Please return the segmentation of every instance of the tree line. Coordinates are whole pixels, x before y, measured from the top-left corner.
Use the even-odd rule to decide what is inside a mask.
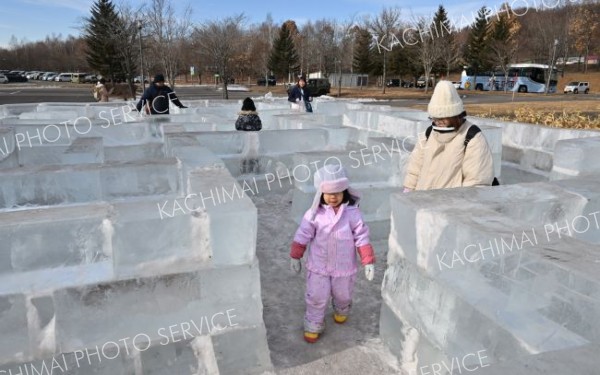
[[[0,61],[4,69],[71,71],[93,71],[108,77],[130,82],[143,71],[145,76],[161,71],[173,86],[178,75],[190,75],[190,67],[194,67],[194,81],[213,82],[216,76],[224,87],[233,79],[244,82],[274,75],[280,80],[292,80],[298,75],[319,72],[326,76],[336,73],[357,73],[375,76],[385,92],[385,80],[390,76],[416,78],[424,74],[428,83],[430,75],[447,76],[467,65],[477,73],[497,68],[508,74],[508,64],[527,61],[549,64],[575,56],[583,58],[577,68],[587,72],[587,56],[600,54],[600,5],[597,0],[567,1],[552,4],[553,8],[511,8],[508,3],[493,9],[485,7],[453,20],[441,4],[433,16],[404,18],[400,8],[384,8],[379,14],[359,19],[310,21],[300,26],[290,19],[277,26],[270,15],[261,23],[248,24],[244,15],[240,14],[196,24],[191,21],[192,8],[177,14],[170,0],[149,0],[148,4],[136,9],[123,2],[117,7],[112,0],[96,0],[90,10],[90,15],[83,20],[80,37],[53,35],[36,42],[18,42],[14,36],[8,49],[0,49]]]

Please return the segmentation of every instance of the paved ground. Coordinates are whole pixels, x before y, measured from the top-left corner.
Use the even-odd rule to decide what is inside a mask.
[[[49,83],[33,81],[28,83],[14,83],[0,85],[0,104],[51,102],[95,102],[91,90],[93,85],[89,84]],[[534,94],[513,94],[482,92],[472,92],[462,90],[458,91],[466,104],[521,102],[526,101],[554,101],[558,100],[571,101],[585,100],[600,101],[600,94],[594,94],[565,95],[560,93],[552,95]],[[185,85],[187,86],[177,86],[175,91],[180,98],[184,100],[211,99],[222,99],[222,91],[218,90],[213,86]],[[428,103],[429,98],[410,98],[415,92],[405,92],[406,98],[402,98],[403,91],[389,92],[395,99],[377,101],[369,104],[376,104],[396,106],[409,106]],[[262,93],[257,93],[237,91],[229,91],[229,99],[242,99],[249,95],[256,96],[262,95]],[[275,96],[284,96],[284,94],[275,94]],[[331,95],[336,95],[333,91]]]

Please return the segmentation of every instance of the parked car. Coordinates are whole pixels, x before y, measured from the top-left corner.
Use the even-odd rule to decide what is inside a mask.
[[[9,81],[5,74],[0,74],[0,83],[8,83]]]
[[[85,75],[82,80],[83,83],[96,83],[98,80],[97,76],[94,74],[87,74],[89,75]]]
[[[30,79],[36,80],[40,79],[40,78],[43,74],[45,72],[38,72],[34,73]]]
[[[268,85],[271,86],[275,86],[276,84],[276,79],[275,77],[271,75],[268,79]],[[262,77],[257,80],[257,85],[262,86],[266,86],[267,80],[266,82],[265,77]]]
[[[27,78],[19,74],[15,74],[7,73],[5,75],[9,82],[27,82],[28,80]]]
[[[134,79],[134,83],[141,83],[141,81],[142,77],[140,76],[136,76]],[[149,83],[148,76],[144,76],[144,83]]]
[[[60,82],[71,82],[73,77],[73,73],[62,73],[55,77],[55,81]]]
[[[416,86],[418,88],[424,88],[425,86],[426,81],[425,76],[421,76],[417,81]],[[433,81],[431,77],[429,79],[428,87],[433,87]]]
[[[319,96],[324,95],[330,93],[331,85],[328,79],[322,78],[307,79],[307,87],[310,91],[310,96]]]
[[[84,73],[73,73],[71,82],[76,83],[84,83],[83,81],[84,77],[88,74]]]
[[[584,92],[582,93],[587,94],[589,93],[590,86],[589,88],[589,82],[578,81],[574,81],[569,83],[564,87],[564,93],[573,92],[571,93],[577,94],[580,92]]]
[[[42,80],[45,81],[53,81],[54,79],[58,74],[57,72],[47,72],[42,76]]]
[[[399,79],[389,79],[386,83],[386,87],[400,87],[401,85],[401,80]]]

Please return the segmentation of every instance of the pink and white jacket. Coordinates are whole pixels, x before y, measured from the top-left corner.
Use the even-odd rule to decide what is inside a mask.
[[[358,269],[356,251],[358,250],[363,265],[375,263],[374,252],[369,240],[369,229],[363,220],[362,215],[358,207],[345,203],[340,206],[336,215],[333,208],[327,205],[319,205],[314,220],[310,220],[312,213],[310,209],[306,212],[298,229],[295,234],[290,256],[296,259],[302,258],[308,244],[310,243],[310,249],[306,266],[307,270],[322,275],[335,277],[348,276],[356,273]]]

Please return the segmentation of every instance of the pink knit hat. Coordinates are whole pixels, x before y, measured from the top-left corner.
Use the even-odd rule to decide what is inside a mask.
[[[324,193],[337,193],[342,192],[347,189],[349,193],[355,201],[357,206],[360,199],[360,193],[349,186],[349,180],[345,170],[340,164],[328,164],[316,171],[314,178],[314,185],[316,192],[311,208],[312,214],[311,218],[313,221],[320,203],[321,195]]]

